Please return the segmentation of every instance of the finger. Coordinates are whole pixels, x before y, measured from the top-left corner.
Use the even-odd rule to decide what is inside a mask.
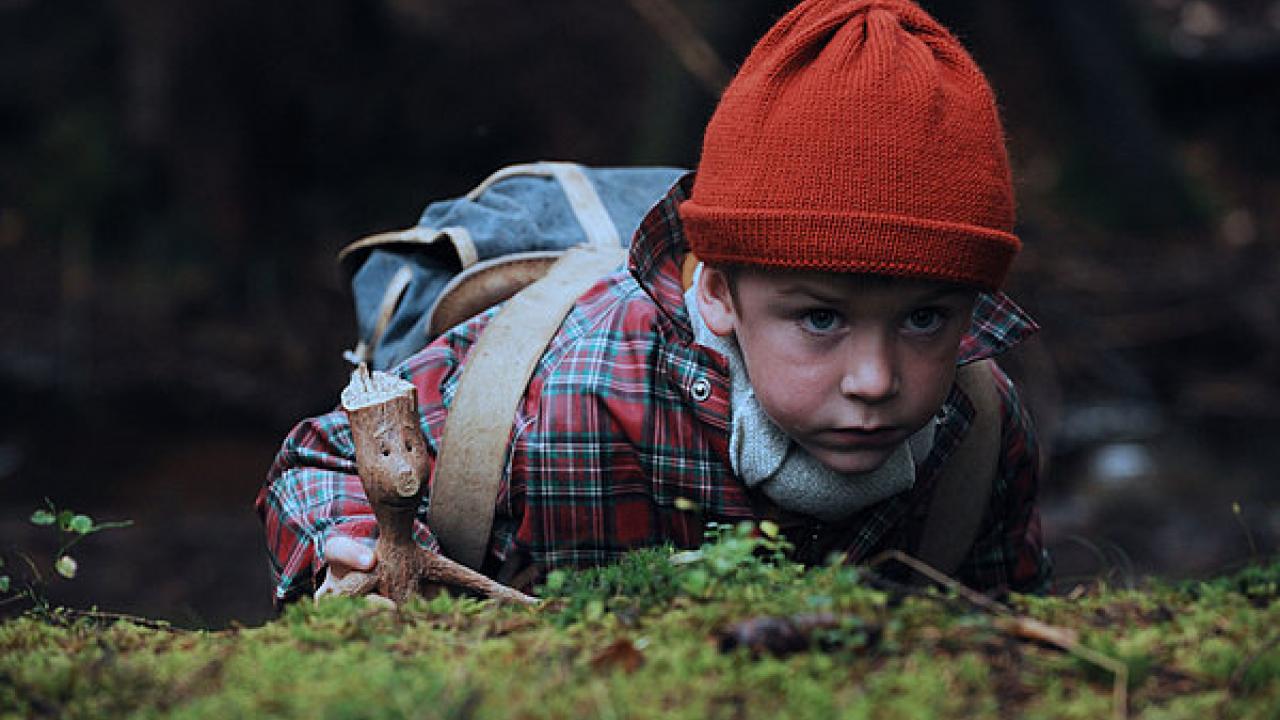
[[[351,571],[339,576],[333,573],[328,574],[325,580],[315,592],[314,597],[317,602],[327,597],[356,596],[362,596],[370,593],[377,588],[378,578],[376,574],[357,571]]]
[[[342,535],[338,535],[329,540],[325,546],[325,560],[332,566],[342,566],[342,569],[369,570],[373,568],[376,563],[376,556],[373,549],[361,541]]]
[[[384,596],[376,594],[369,594],[364,596],[366,604],[377,609],[385,609],[394,610],[396,606],[395,602]]]
[[[373,573],[366,573],[358,571],[353,571],[335,579],[332,586],[334,594],[345,596],[359,596],[373,592],[378,586],[378,576]]]

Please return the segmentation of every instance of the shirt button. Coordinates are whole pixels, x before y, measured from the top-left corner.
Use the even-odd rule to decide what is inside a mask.
[[[702,402],[708,399],[711,393],[711,383],[705,378],[700,377],[693,382],[690,387],[690,392],[693,399],[698,402]]]

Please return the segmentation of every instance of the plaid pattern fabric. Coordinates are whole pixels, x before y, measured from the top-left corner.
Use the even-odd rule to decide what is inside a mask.
[[[705,523],[765,518],[777,511],[732,475],[728,457],[730,403],[727,363],[719,354],[695,344],[683,300],[679,269],[688,248],[675,210],[691,186],[688,177],[649,213],[634,239],[629,269],[600,281],[577,302],[540,361],[515,417],[509,471],[497,496],[488,572],[515,555],[544,569],[606,563],[635,548],[665,543],[691,547],[701,542]],[[355,473],[354,448],[344,413],[337,411],[301,422],[286,439],[255,505],[264,522],[278,601],[310,591],[324,563],[325,540],[337,533],[364,539],[376,535],[376,524]],[[1051,567],[1042,546],[1035,496],[1038,477],[1035,437],[1012,385],[1001,373],[997,383],[1004,407],[1003,452],[985,526],[959,574],[966,583],[989,590],[1044,590]],[[831,552],[845,552],[853,562],[892,546],[911,551],[918,540],[937,471],[967,431],[974,409],[955,387],[945,405],[932,453],[919,465],[916,486],[837,525],[791,524],[786,528],[801,560],[821,561]],[[396,370],[418,390],[422,426],[431,451],[437,451],[463,363],[491,316],[491,310],[450,331]],[[1036,330],[1029,318],[1003,295],[981,295],[957,362],[961,364],[996,355]],[[417,540],[434,549],[436,542],[423,522],[429,499],[419,513]]]

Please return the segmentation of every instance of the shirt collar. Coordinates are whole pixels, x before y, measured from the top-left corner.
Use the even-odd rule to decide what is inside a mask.
[[[1039,325],[1009,297],[1002,292],[979,293],[973,312],[970,327],[960,343],[957,365],[962,365],[996,356],[1017,345],[1040,329]]]
[[[690,251],[678,213],[678,207],[691,193],[694,173],[687,173],[675,183],[665,196],[647,213],[632,239],[628,265],[630,272],[640,286],[653,300],[679,336],[687,343],[693,341],[693,331],[684,306],[681,269],[684,258]]]
[[[678,207],[691,193],[694,175],[692,171],[683,176],[647,214],[633,237],[629,259],[629,270],[640,286],[654,301],[679,337],[686,342],[693,342],[694,333],[684,305],[681,268],[689,247],[679,218]],[[980,293],[975,304],[970,328],[960,342],[957,366],[996,356],[1017,345],[1039,329],[1038,324],[1003,292]]]

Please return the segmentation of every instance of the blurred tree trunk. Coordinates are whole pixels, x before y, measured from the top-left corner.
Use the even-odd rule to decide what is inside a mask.
[[[637,164],[674,164],[694,168],[700,153],[703,130],[719,99],[719,92],[712,92],[702,84],[678,61],[675,51],[637,15],[636,32],[650,36],[647,85],[642,122],[639,126],[630,161]],[[782,0],[737,0],[731,4],[720,2],[683,2],[678,4],[731,71],[735,72],[756,42],[772,23],[795,3]]]

